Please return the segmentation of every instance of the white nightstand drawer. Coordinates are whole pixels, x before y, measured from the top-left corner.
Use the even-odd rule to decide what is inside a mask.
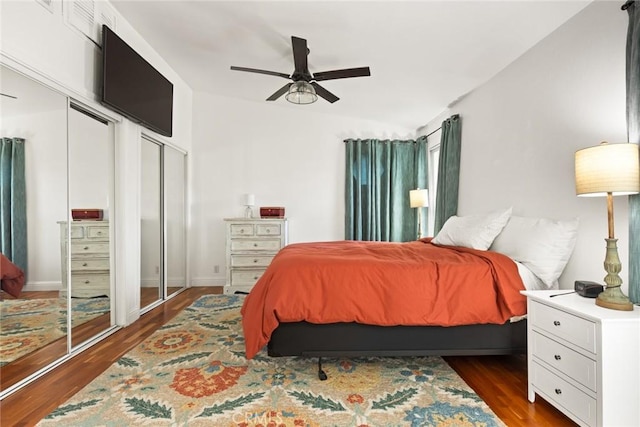
[[[538,389],[542,395],[554,405],[558,405],[564,408],[573,415],[581,420],[589,426],[595,426],[597,418],[597,406],[596,399],[589,396],[537,363],[532,363],[532,371],[530,373],[534,387]]]
[[[554,368],[576,381],[588,387],[592,390],[596,392],[596,361],[589,358],[571,349],[534,331],[531,344],[534,357]]]
[[[256,235],[261,236],[279,236],[281,233],[281,226],[278,224],[258,224],[257,226]]]
[[[254,285],[257,281],[262,275],[266,269],[253,269],[251,270],[233,270],[231,273],[231,285],[234,286],[250,285]]]
[[[273,258],[273,255],[262,256],[260,255],[253,256],[239,255],[231,255],[231,267],[267,267],[270,263]]]
[[[74,239],[81,239],[85,237],[84,234],[84,227],[78,226],[72,226],[71,229],[71,238]]]
[[[230,235],[233,236],[253,236],[254,234],[254,225],[250,224],[230,224]]]
[[[534,301],[530,305],[530,309],[529,318],[532,323],[532,327],[541,329],[555,335],[565,341],[569,342],[593,353],[596,353],[596,327],[595,323],[585,319]]]
[[[271,239],[257,240],[249,240],[233,239],[230,244],[231,252],[240,251],[278,251],[281,246],[281,241],[278,239],[269,240]]]

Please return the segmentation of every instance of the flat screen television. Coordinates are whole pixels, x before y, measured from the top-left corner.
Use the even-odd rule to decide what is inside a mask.
[[[102,39],[102,55],[103,87],[101,103],[121,114],[162,135],[172,137],[173,84],[168,80],[107,26],[103,24]]]

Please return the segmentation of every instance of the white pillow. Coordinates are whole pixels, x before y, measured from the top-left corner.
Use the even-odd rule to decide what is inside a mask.
[[[512,216],[502,231],[494,241],[491,250],[507,255],[512,259],[523,264],[545,283],[548,288],[553,287],[563,271],[574,249],[577,236],[578,224],[578,219],[566,220],[555,220]]]
[[[432,243],[443,245],[466,247],[481,250],[487,250],[491,245],[493,241],[506,225],[512,212],[512,207],[505,210],[495,211],[485,215],[453,216],[448,219],[432,241]]]

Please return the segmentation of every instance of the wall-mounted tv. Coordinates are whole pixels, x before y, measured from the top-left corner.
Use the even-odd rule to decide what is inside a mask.
[[[103,89],[101,102],[121,114],[162,135],[172,137],[173,84],[168,80],[107,26],[103,24],[102,43]]]

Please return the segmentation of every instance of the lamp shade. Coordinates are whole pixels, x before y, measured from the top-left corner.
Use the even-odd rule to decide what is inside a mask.
[[[412,208],[423,207],[428,207],[428,189],[416,189],[414,190],[410,190],[410,205]]]
[[[286,96],[286,100],[292,103],[299,104],[308,104],[312,103],[316,101],[318,97],[313,86],[307,82],[303,80],[294,82],[290,86],[288,92]]]
[[[244,201],[245,201],[244,205],[249,206],[254,206],[255,204],[255,195],[253,194],[245,194],[244,197]]]
[[[575,175],[576,195],[581,196],[606,196],[608,192],[614,195],[628,195],[640,192],[640,157],[638,144],[628,143],[621,143],[611,144],[604,142],[599,145],[580,150],[575,153]]]

